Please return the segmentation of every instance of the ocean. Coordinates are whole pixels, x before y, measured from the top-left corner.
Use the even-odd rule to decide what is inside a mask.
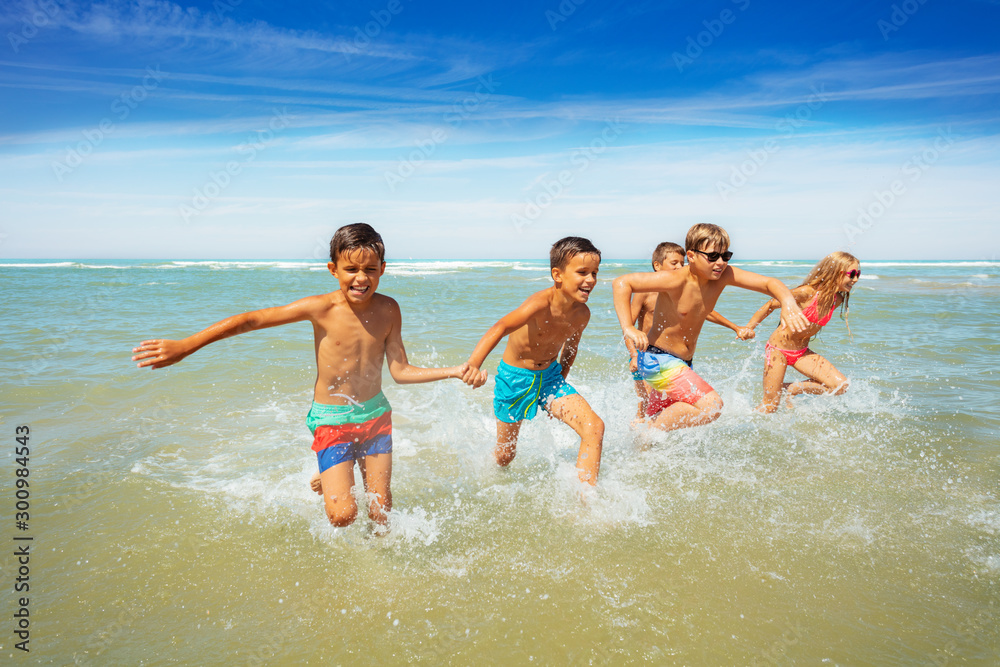
[[[213,344],[167,370],[136,369],[130,350],[145,338],[183,338],[225,317],[336,289],[323,264],[307,261],[0,261],[0,319],[4,513],[8,544],[30,548],[28,592],[14,593],[20,565],[12,545],[2,556],[5,619],[0,654],[43,664],[334,664],[995,665],[1000,663],[1000,342],[1000,261],[862,261],[863,275],[851,298],[850,333],[838,315],[811,344],[852,380],[845,396],[808,396],[773,415],[758,415],[765,340],[779,321],[775,312],[748,343],[707,322],[696,351],[696,369],[726,401],[722,417],[711,425],[661,435],[648,449],[638,445],[628,427],[637,405],[611,297],[610,279],[625,272],[650,270],[646,261],[605,260],[590,305],[593,314],[569,379],[608,424],[599,486],[581,497],[574,468],[578,439],[568,427],[541,416],[523,426],[516,459],[507,470],[493,463],[492,385],[472,390],[456,380],[399,387],[384,373],[395,426],[392,529],[378,537],[365,516],[346,529],[331,528],[307,482],[316,465],[305,420],[315,374],[310,325],[303,323],[250,333]],[[551,285],[546,261],[391,261],[378,289],[401,303],[404,339],[411,364],[460,365],[489,326],[533,292]],[[716,309],[738,325],[746,322],[766,297],[733,288],[724,293]],[[734,261],[734,265],[798,285],[813,261]],[[30,655],[15,647],[21,608],[29,609]],[[29,427],[30,458],[16,455],[18,426]],[[20,528],[15,519],[18,498],[31,505]],[[483,366],[493,373],[503,350],[498,347]],[[28,498],[17,497],[16,479],[28,479]]]

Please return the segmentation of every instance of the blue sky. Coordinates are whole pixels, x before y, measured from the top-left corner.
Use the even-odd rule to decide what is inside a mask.
[[[249,0],[76,3],[0,1],[0,257],[14,258],[315,258],[338,225],[367,220],[384,235],[390,258],[544,258],[551,242],[565,235],[589,236],[607,257],[641,258],[660,240],[680,241],[694,222],[714,222],[728,228],[738,257],[811,259],[845,248],[864,258],[996,258],[1000,241],[1000,41],[1000,3],[942,1],[807,3],[724,0],[713,2],[516,2],[483,4],[398,0],[282,6]]]

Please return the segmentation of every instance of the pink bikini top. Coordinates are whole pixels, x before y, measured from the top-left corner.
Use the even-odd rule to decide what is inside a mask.
[[[809,322],[821,326],[825,326],[831,319],[836,306],[832,306],[830,310],[821,320],[817,311],[818,294],[816,294],[811,302],[806,307],[801,310],[803,314]]]

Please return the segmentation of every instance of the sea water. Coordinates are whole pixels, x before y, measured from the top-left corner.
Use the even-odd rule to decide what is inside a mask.
[[[649,268],[646,262],[605,260],[589,304],[593,315],[569,379],[607,424],[599,486],[582,494],[574,469],[578,440],[569,428],[542,415],[522,427],[516,460],[505,470],[493,463],[492,380],[475,391],[455,380],[406,387],[383,381],[394,421],[393,509],[389,534],[376,536],[364,514],[351,528],[331,528],[307,482],[316,465],[304,423],[315,375],[310,325],[303,322],[217,342],[167,370],[135,369],[130,349],[146,338],[183,338],[229,315],[336,289],[323,264],[304,261],[2,261],[0,321],[6,539],[31,534],[31,660],[44,664],[671,664],[992,665],[1000,662],[1000,391],[1000,262],[864,262],[846,322],[836,315],[811,345],[852,380],[845,396],[802,397],[773,415],[758,415],[765,339],[779,321],[777,312],[760,327],[757,340],[740,343],[727,328],[704,325],[694,367],[725,399],[724,414],[711,425],[660,435],[650,447],[638,444],[628,426],[637,406],[609,290],[612,277]],[[489,326],[533,292],[552,284],[546,262],[526,261],[391,261],[378,289],[402,305],[403,336],[411,363],[426,366],[460,365]],[[31,517],[28,534],[14,529],[15,427],[30,426]],[[2,555],[7,623],[0,655],[14,657],[15,560],[9,547]],[[746,323],[765,297],[733,288],[724,293],[716,309],[736,323]],[[811,261],[756,261],[735,264],[797,285],[810,270]],[[492,373],[503,350],[499,347],[483,366]]]

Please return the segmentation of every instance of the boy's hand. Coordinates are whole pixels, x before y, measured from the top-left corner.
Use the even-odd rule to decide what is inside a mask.
[[[485,384],[488,374],[466,362],[463,366],[465,369],[461,377],[462,381],[474,388],[477,388]]]
[[[755,336],[755,332],[752,328],[746,327],[742,327],[737,330],[737,338],[742,341],[753,339]]]
[[[150,366],[154,369],[162,368],[177,363],[190,354],[185,345],[179,341],[162,339],[142,341],[139,346],[133,349],[134,355],[131,361],[139,361],[138,368]]]
[[[783,305],[781,311],[781,321],[788,329],[796,333],[800,333],[806,331],[810,325],[810,323],[803,314],[801,310],[793,300],[788,304]]]
[[[638,369],[637,357],[633,355],[630,359],[629,368],[630,372],[635,373]]]
[[[646,334],[633,327],[623,330],[624,335],[634,346],[639,351],[645,350],[648,346],[648,340]]]

